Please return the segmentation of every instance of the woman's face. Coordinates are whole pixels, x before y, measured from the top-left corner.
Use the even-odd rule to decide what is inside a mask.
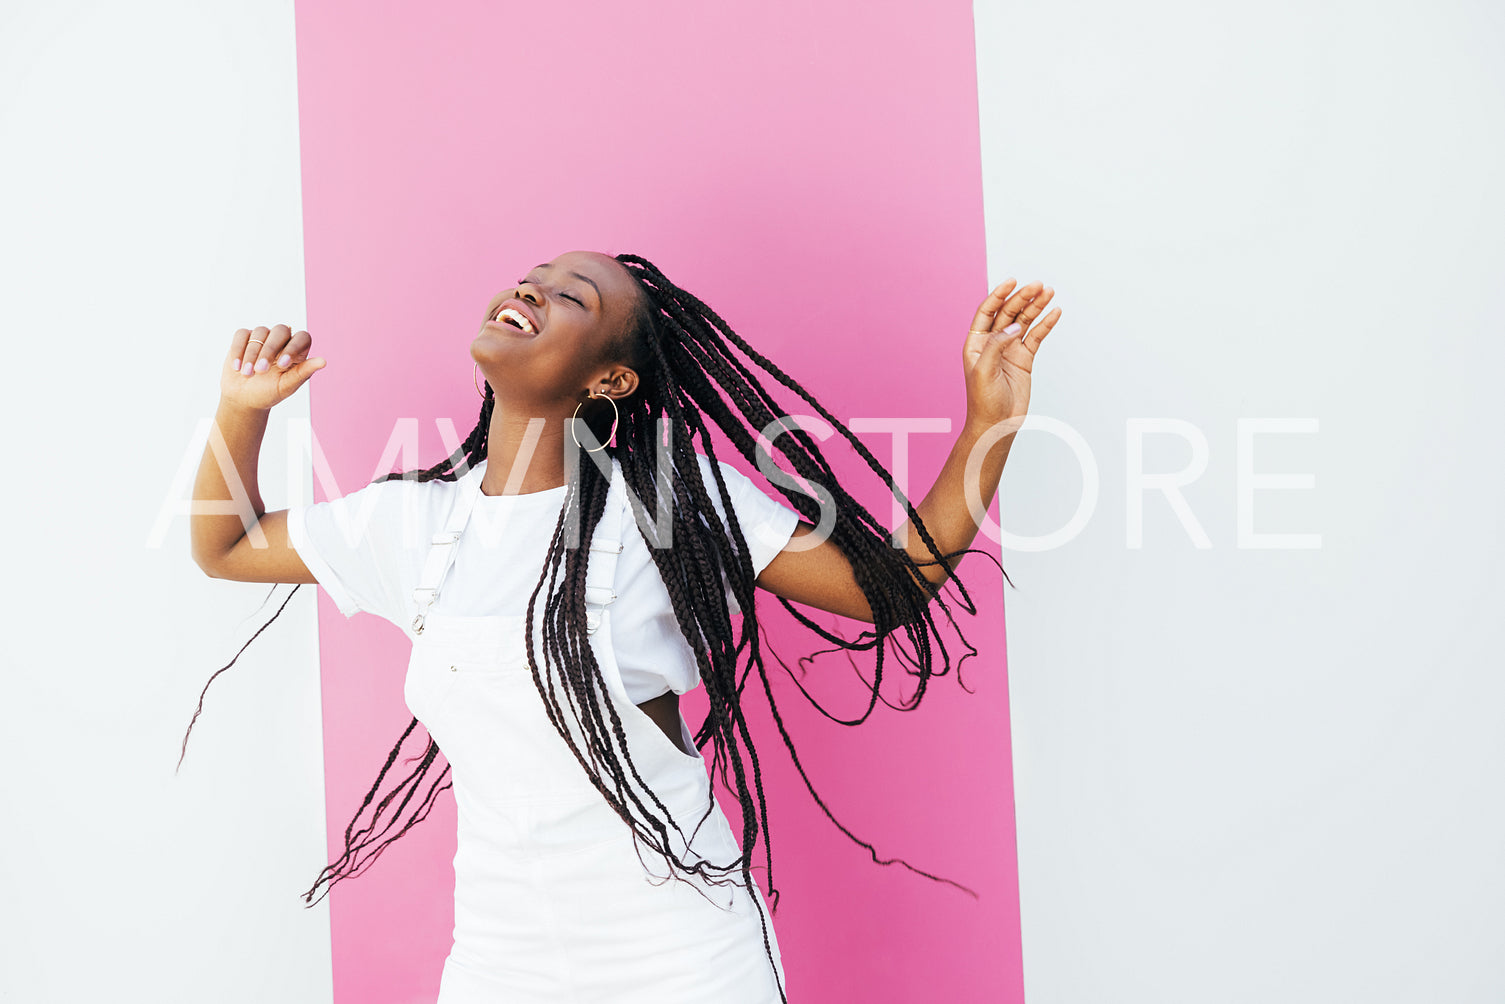
[[[523,281],[495,295],[487,306],[480,332],[472,342],[471,353],[483,376],[503,401],[535,404],[551,410],[571,410],[591,390],[606,389],[602,378],[626,368],[605,357],[605,350],[626,326],[637,291],[636,282],[622,264],[609,255],[587,251],[570,251],[517,277]],[[524,330],[498,315],[508,305],[526,317],[533,331]],[[630,393],[632,387],[612,386],[613,393]]]

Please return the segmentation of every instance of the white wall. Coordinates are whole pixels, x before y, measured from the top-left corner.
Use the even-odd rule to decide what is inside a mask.
[[[1500,799],[1505,733],[1500,515],[1505,496],[1498,441],[1502,343],[1502,51],[1505,17],[1486,3],[1118,4],[1094,0],[1028,5],[976,2],[990,280],[1045,278],[1065,316],[1038,356],[1032,412],[1066,422],[1085,437],[1101,478],[1096,508],[1080,536],[1048,551],[1005,550],[1004,563],[1021,589],[1006,591],[1027,998],[1030,1004],[1505,1001],[1505,812]],[[1021,431],[1001,487],[1006,529],[1030,536],[1059,528],[1074,511],[1083,481],[1069,447],[1049,434]],[[1143,546],[1129,547],[1129,422],[1149,418],[1190,423],[1205,440],[1205,465],[1179,490],[1210,547],[1156,490],[1143,493]],[[1312,478],[1306,485],[1252,491],[1255,532],[1321,535],[1317,550],[1239,546],[1239,421],[1246,418],[1302,418],[1314,432],[1254,437],[1252,471]],[[1160,433],[1145,439],[1143,469],[1169,474],[1193,466],[1192,443]]]
[[[5,294],[6,615],[0,688],[8,766],[0,775],[0,1001],[311,1002],[331,1000],[328,901],[308,910],[299,897],[326,862],[314,586],[301,589],[279,619],[210,687],[178,773],[180,745],[204,684],[271,615],[291,587],[242,584],[208,579],[189,558],[187,517],[173,518],[158,548],[147,542],[181,463],[197,464],[194,427],[215,410],[221,361],[235,327],[283,322],[303,326],[304,298],[292,3],[12,4],[0,8],[0,234]],[[279,509],[288,495],[285,423],[308,414],[306,390],[275,411],[262,464],[264,500]]]

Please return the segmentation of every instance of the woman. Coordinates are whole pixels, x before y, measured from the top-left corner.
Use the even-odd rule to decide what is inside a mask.
[[[813,439],[794,426],[733,348],[815,408],[893,489],[892,476],[838,420],[699,301],[640,256],[572,251],[538,267],[488,303],[470,352],[483,401],[477,425],[457,452],[434,468],[387,476],[343,498],[294,510],[264,511],[256,484],[257,457],[269,410],[323,367],[307,333],[281,325],[236,331],[227,358],[216,422],[255,517],[252,535],[239,515],[194,515],[193,558],[212,577],[258,582],[322,583],[345,615],[368,609],[401,626],[414,643],[403,694],[415,715],[365,799],[370,805],[407,736],[421,719],[431,736],[418,768],[378,802],[370,825],[346,829],[346,853],[313,886],[353,875],[425,814],[450,770],[459,814],[454,944],[441,977],[442,1004],[482,1001],[787,1002],[778,947],[751,869],[755,838],[763,831],[770,897],[776,902],[758,756],[740,705],[739,656],[746,647],[790,756],[795,756],[762,665],[752,587],[767,589],[819,636],[847,649],[878,648],[872,699],[877,702],[885,647],[899,628],[912,641],[917,704],[928,679],[950,667],[930,610],[959,555],[969,551],[1028,403],[1033,356],[1062,311],[1040,318],[1053,290],[1003,283],[983,300],[962,345],[968,417],[931,492],[910,515],[896,538],[843,490]],[[761,432],[818,495],[780,488],[794,509],[768,496],[711,450],[706,417],[754,464]],[[744,827],[740,845],[713,796],[700,747],[713,745],[709,769],[738,794]],[[789,604],[807,605],[874,625],[852,642],[826,632]],[[210,443],[197,474],[196,500],[234,499]],[[703,682],[711,710],[693,737],[678,708],[678,696]],[[442,748],[448,764],[422,793],[420,782]],[[405,825],[375,824],[392,803]]]

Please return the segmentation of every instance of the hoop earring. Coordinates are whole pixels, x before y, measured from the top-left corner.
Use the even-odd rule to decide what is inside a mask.
[[[483,400],[484,400],[486,396],[485,392],[481,387],[479,383],[478,368],[478,364],[473,361],[473,383]]]
[[[571,421],[571,433],[577,446],[587,452],[595,452],[603,449],[608,445],[613,445],[619,417],[619,412],[614,401],[610,396],[603,393],[599,395],[592,393],[589,398],[604,397],[613,406],[614,416],[611,428],[611,432],[606,442],[594,448],[585,449],[580,442],[575,430],[575,419],[578,415],[579,410],[584,402],[578,403]]]

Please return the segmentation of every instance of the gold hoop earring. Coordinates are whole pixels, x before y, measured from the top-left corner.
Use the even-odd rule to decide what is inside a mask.
[[[485,399],[486,395],[479,382],[478,368],[478,364],[473,361],[473,383],[483,400]]]
[[[575,430],[575,421],[578,416],[579,411],[584,402],[578,403],[571,421],[571,433],[577,446],[587,452],[595,452],[603,449],[608,445],[613,445],[619,417],[619,412],[613,399],[604,393],[598,395],[592,392],[589,398],[604,397],[613,406],[614,416],[610,433],[606,442],[594,448],[585,449],[580,442]]]

